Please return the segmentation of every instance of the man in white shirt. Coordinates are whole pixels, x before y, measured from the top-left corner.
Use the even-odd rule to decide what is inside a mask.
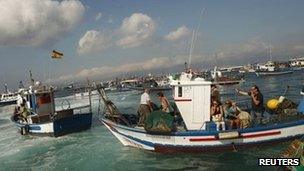
[[[151,99],[149,95],[149,89],[145,89],[144,93],[141,95],[140,104],[139,109],[138,107],[139,120],[138,126],[144,126],[144,123],[148,115],[151,113],[152,109],[152,104]]]

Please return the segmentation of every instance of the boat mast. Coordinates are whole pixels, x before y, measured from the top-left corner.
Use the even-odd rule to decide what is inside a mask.
[[[197,43],[198,34],[200,27],[202,18],[205,11],[204,7],[201,11],[199,19],[198,24],[195,30],[193,30],[191,42],[189,55],[188,68],[189,69],[191,68],[191,64],[192,56],[195,46],[196,41]]]
[[[29,70],[30,78],[32,87],[33,85],[34,87],[34,81],[31,70]]]
[[[273,60],[272,57],[272,46],[270,42],[269,45],[269,55],[271,62]]]

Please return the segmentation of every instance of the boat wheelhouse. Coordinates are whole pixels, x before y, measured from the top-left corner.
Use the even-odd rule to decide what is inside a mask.
[[[92,115],[91,106],[89,105],[71,108],[69,103],[70,102],[66,101],[66,105],[62,104],[62,109],[56,111],[55,108],[54,91],[52,87],[43,86],[38,84],[39,85],[31,86],[29,90],[22,93],[15,109],[14,115],[11,118],[12,122],[14,122],[17,127],[22,135],[27,134],[46,135],[55,136],[55,137],[83,130],[90,129],[92,122]]]
[[[191,73],[182,73],[180,78],[177,80],[171,80],[171,84],[173,91],[173,96],[174,100],[183,120],[185,126],[185,130],[175,131],[168,133],[151,133],[141,128],[129,126],[131,124],[123,124],[119,122],[112,116],[102,118],[102,122],[115,137],[125,146],[130,146],[142,149],[160,152],[199,152],[212,151],[233,150],[266,144],[272,144],[276,142],[286,141],[292,139],[298,138],[304,135],[304,119],[303,115],[297,115],[295,120],[285,122],[262,125],[240,129],[221,131],[211,126],[210,113],[210,87],[212,83],[201,78],[197,78],[193,79]],[[105,97],[104,102],[106,106],[113,103]],[[108,107],[113,111],[117,109],[114,107]],[[102,97],[105,93],[100,93]],[[119,113],[117,110],[115,113]]]

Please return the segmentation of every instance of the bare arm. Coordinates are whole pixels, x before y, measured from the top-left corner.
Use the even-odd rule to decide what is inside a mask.
[[[248,92],[247,92],[240,90],[236,89],[236,92],[239,94],[243,95],[247,95],[248,97]]]

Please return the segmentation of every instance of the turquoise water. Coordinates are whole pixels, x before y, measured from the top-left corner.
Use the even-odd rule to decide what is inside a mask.
[[[93,97],[94,117],[92,128],[89,130],[64,136],[58,138],[48,137],[20,136],[16,129],[9,119],[14,106],[6,106],[0,108],[0,170],[141,170],[145,169],[150,170],[242,170],[246,169],[263,170],[273,170],[276,168],[268,167],[257,167],[257,159],[261,157],[273,157],[278,156],[282,149],[286,147],[289,143],[283,143],[275,146],[259,148],[254,148],[243,151],[219,153],[199,154],[160,154],[122,146],[106,129],[96,118],[98,117],[97,113],[98,103],[97,97]],[[246,77],[246,82],[240,85],[220,88],[223,93],[223,98],[231,98],[237,100],[245,99],[234,95],[234,88],[245,88],[249,87],[253,84],[258,84],[266,99],[282,94],[288,84],[290,87],[286,94],[287,97],[297,102],[302,98],[299,94],[302,87],[303,79],[303,73],[298,72],[291,75],[278,76],[274,77],[257,78],[253,76]],[[131,113],[135,112],[138,104],[140,93],[133,91],[134,92],[114,93],[109,94],[110,97],[122,112]],[[56,99],[57,106],[60,110],[62,102],[66,99],[70,101],[72,106],[82,105],[88,103],[88,99],[75,99],[71,97],[62,98]],[[171,92],[167,92],[168,97]]]

